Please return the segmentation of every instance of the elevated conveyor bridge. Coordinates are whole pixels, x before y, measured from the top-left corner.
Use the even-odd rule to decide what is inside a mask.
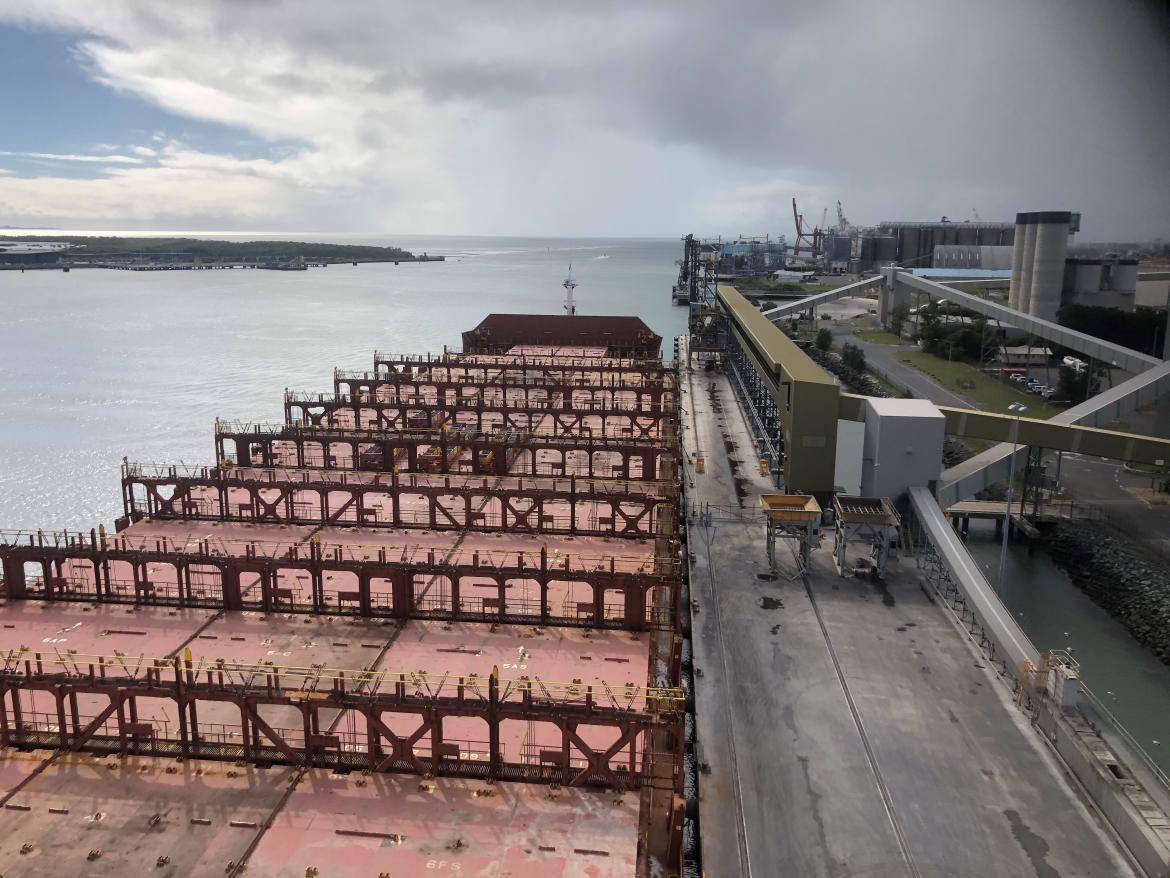
[[[835,466],[837,415],[840,390],[835,380],[817,365],[779,328],[732,286],[719,285],[717,298],[728,317],[728,358],[741,398],[770,448],[776,448],[781,459],[777,462],[787,490],[813,494],[832,492]]]
[[[889,286],[917,289],[1019,327],[1095,359],[1138,374],[1046,421],[942,406],[949,434],[1000,443],[943,473],[937,494],[945,504],[967,499],[980,490],[1007,477],[1011,455],[1024,456],[1032,446],[1160,466],[1170,464],[1170,441],[1103,428],[1170,391],[1170,362],[1089,336],[932,281],[889,269],[886,275],[762,312],[730,286],[719,286],[718,301],[728,321],[728,352],[734,378],[757,423],[757,432],[781,449],[787,489],[813,493],[833,490],[836,447],[836,421],[826,409],[834,405],[839,419],[865,422],[865,397],[842,393],[834,380],[815,363],[773,322],[778,316],[803,311],[816,302],[829,301],[884,282],[883,312],[889,311]],[[1013,429],[1019,429],[1018,442],[1009,445]],[[799,473],[800,484],[792,484],[791,473]]]
[[[846,285],[818,294],[785,302],[761,312],[765,317],[774,322],[797,315],[823,304],[827,304],[848,297],[876,294],[884,283],[884,278],[877,276]]]
[[[944,299],[999,322],[1024,330],[1030,334],[1078,352],[1100,362],[1111,363],[1127,372],[1138,373],[1162,365],[1162,359],[1076,331],[1039,317],[1023,313],[1010,307],[895,268],[886,268],[886,290],[892,290],[895,303],[909,291],[923,292],[934,299]],[[882,308],[881,318],[885,320],[888,308]]]
[[[946,597],[954,611],[961,602],[963,620],[979,638],[985,651],[1002,665],[1005,672],[1021,681],[1041,665],[1041,655],[999,598],[949,522],[932,493],[925,487],[912,487],[909,493],[911,515],[909,525],[920,567],[942,596]]]

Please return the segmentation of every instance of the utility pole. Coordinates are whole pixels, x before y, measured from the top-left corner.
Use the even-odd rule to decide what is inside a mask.
[[[1011,403],[1008,408],[1015,413],[1015,418],[1011,437],[1012,449],[1009,461],[1008,483],[999,566],[996,588],[997,592],[1002,595],[1009,538],[1011,527],[1010,523],[1014,476],[1014,463],[1021,415],[1027,410],[1026,406],[1020,403]]]

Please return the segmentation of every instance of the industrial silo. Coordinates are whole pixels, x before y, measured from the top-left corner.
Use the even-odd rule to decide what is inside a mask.
[[[1025,255],[1025,231],[1027,227],[1027,213],[1017,213],[1013,245],[1012,264],[1012,273],[1010,282],[1008,303],[1011,308],[1018,308],[1020,292],[1020,285]]]
[[[968,223],[960,224],[956,224],[953,230],[947,230],[952,233],[948,236],[952,239],[949,243],[965,246],[974,246],[979,244],[979,230],[977,226],[974,227]]]
[[[878,265],[888,265],[894,263],[897,258],[897,239],[893,236],[884,235],[875,237],[875,259]]]
[[[1035,214],[1035,239],[1028,305],[1028,313],[1046,320],[1054,320],[1060,307],[1069,234],[1070,211],[1047,211]]]
[[[1035,250],[1035,238],[1037,229],[1034,213],[1025,213],[1024,218],[1024,250],[1016,308],[1023,313],[1028,313],[1030,300]]]
[[[1073,288],[1075,297],[1080,304],[1094,304],[1102,286],[1103,264],[1102,259],[1086,258],[1080,258],[1073,261],[1075,267],[1074,272]]]
[[[1123,310],[1132,311],[1135,307],[1138,269],[1138,259],[1119,259],[1112,269],[1111,276],[1111,284],[1117,298],[1117,306]]]
[[[920,252],[920,239],[921,233],[919,227],[907,226],[900,229],[901,237],[901,242],[899,250],[899,260],[903,266],[914,268],[927,266],[933,253],[931,249],[924,254]],[[925,259],[921,258],[925,254]]]
[[[875,244],[875,238],[871,236],[862,236],[860,243],[860,259],[865,271],[869,270],[874,266],[876,249]]]

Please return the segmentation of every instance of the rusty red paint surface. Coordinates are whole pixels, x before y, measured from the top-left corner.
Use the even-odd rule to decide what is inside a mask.
[[[144,551],[143,561],[109,560],[104,590],[132,605],[80,602],[69,588],[93,586],[96,561],[58,560],[41,574],[41,601],[9,601],[0,607],[0,654],[17,680],[32,655],[80,680],[98,655],[100,672],[133,681],[129,720],[112,715],[115,697],[92,687],[63,697],[45,684],[10,690],[3,704],[38,741],[63,746],[90,723],[107,742],[133,728],[131,751],[121,756],[0,749],[0,796],[6,796],[0,865],[68,874],[241,874],[275,875],[628,876],[635,873],[639,840],[639,796],[622,772],[643,772],[650,734],[626,737],[619,724],[580,722],[513,709],[533,693],[567,711],[592,702],[647,723],[666,666],[652,654],[653,631],[586,627],[636,617],[619,590],[581,580],[611,575],[632,582],[669,581],[674,547],[653,518],[630,519],[626,536],[603,536],[621,517],[605,499],[578,501],[573,515],[593,523],[589,535],[573,532],[564,498],[550,497],[540,517],[508,530],[525,511],[496,499],[505,492],[577,490],[564,476],[626,477],[608,485],[625,497],[677,500],[677,484],[651,481],[672,451],[677,383],[659,362],[620,357],[658,357],[661,340],[635,318],[491,316],[464,337],[467,350],[484,350],[425,373],[412,365],[380,385],[377,374],[349,376],[359,399],[328,414],[332,427],[368,427],[386,418],[360,401],[400,405],[401,430],[430,430],[443,448],[420,442],[378,455],[388,470],[415,462],[417,472],[354,471],[357,443],[266,439],[226,474],[238,479],[328,484],[344,469],[351,485],[391,487],[398,500],[377,494],[356,504],[363,514],[322,524],[348,500],[327,492],[317,520],[286,513],[298,501],[321,500],[320,487],[293,498],[285,513],[257,522],[255,492],[236,485],[197,486],[188,499],[232,520],[137,520],[109,539]],[[357,563],[379,559],[419,565],[405,593],[425,613],[454,599],[442,565],[473,565],[459,580],[458,605],[467,612],[529,615],[519,624],[392,617],[389,585],[375,577],[366,587],[376,613],[353,614],[358,568],[324,568],[316,614],[280,612],[279,607],[314,608],[309,572],[296,564],[239,579],[245,607],[260,606],[259,595],[288,595],[290,604],[261,603],[269,611],[174,608],[149,604],[155,594],[215,595],[223,580],[198,560],[184,574],[159,554],[303,559],[311,550],[319,556]],[[154,756],[153,740],[177,741],[179,700],[148,686],[150,660],[164,658],[174,683],[184,658],[199,670],[190,679],[247,673],[284,675],[274,690],[251,706],[228,699],[199,701],[198,729],[203,742],[246,756],[240,764]],[[531,784],[475,779],[490,758],[488,713],[447,706],[430,726],[416,705],[479,690],[494,673],[502,691],[496,737],[504,764],[532,767]],[[286,694],[298,686],[325,697],[340,675],[364,697],[414,697],[414,708],[378,710],[385,731],[374,737],[362,708],[339,699],[310,715]],[[298,764],[260,768],[246,757],[258,723],[264,727],[253,748],[275,735],[300,754],[322,747],[337,756],[316,765],[369,766],[342,773]],[[453,515],[475,515],[479,530],[437,528],[432,499],[411,489],[465,490],[471,507],[447,501]],[[468,427],[514,436],[503,465],[459,444]],[[608,791],[547,785],[550,778],[585,777],[594,758],[607,770]],[[369,771],[392,748],[396,771],[474,767],[436,777]],[[541,623],[541,566],[547,603],[564,628]],[[411,403],[432,406],[426,425],[412,423]],[[472,384],[470,392],[428,386],[427,380]],[[548,450],[523,437],[558,437]],[[603,435],[615,443],[597,451],[591,443]],[[481,568],[512,571],[494,581]]]

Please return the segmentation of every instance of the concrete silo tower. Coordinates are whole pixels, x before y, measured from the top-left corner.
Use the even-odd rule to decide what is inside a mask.
[[[1027,313],[1054,322],[1061,303],[1065,266],[1072,214],[1067,211],[1046,211],[1034,214],[1034,248]]]
[[[1035,214],[1027,212],[1024,216],[1023,235],[1024,241],[1021,270],[1016,305],[1016,309],[1024,313],[1029,313],[1029,307],[1035,250],[1036,234],[1037,227],[1034,221]]]
[[[1010,282],[1008,303],[1011,308],[1018,308],[1021,278],[1025,256],[1025,239],[1028,213],[1017,213],[1015,223],[1012,260],[1012,273]]]

